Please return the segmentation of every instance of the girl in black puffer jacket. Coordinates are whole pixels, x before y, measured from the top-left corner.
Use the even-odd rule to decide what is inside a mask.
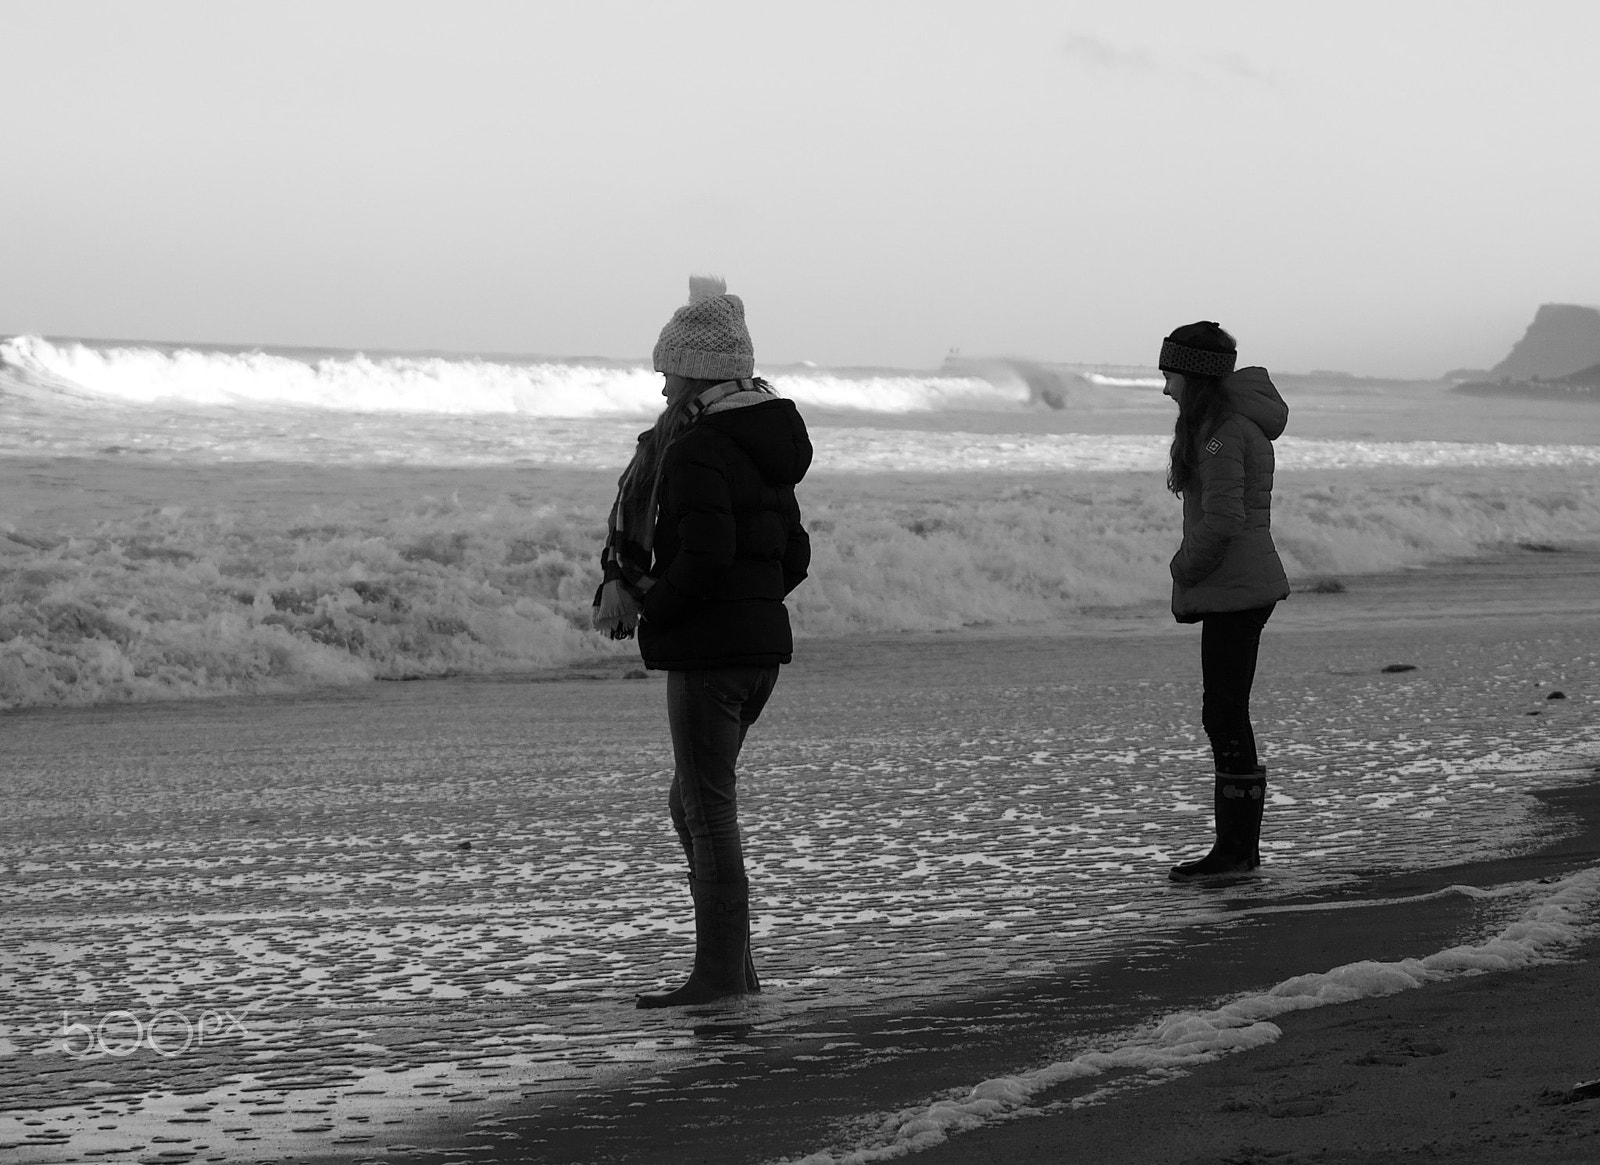
[[[1183,542],[1171,562],[1173,615],[1182,623],[1201,622],[1202,723],[1211,743],[1215,772],[1213,798],[1216,841],[1207,856],[1175,867],[1169,876],[1177,882],[1250,872],[1260,864],[1259,839],[1266,789],[1265,768],[1260,765],[1249,709],[1261,633],[1277,602],[1288,596],[1289,586],[1269,528],[1274,468],[1273,441],[1283,433],[1289,411],[1264,368],[1234,369],[1237,345],[1219,325],[1205,320],[1173,331],[1163,344],[1159,366],[1167,378],[1166,394],[1179,404],[1167,486],[1183,499]]]
[[[667,671],[667,701],[675,764],[668,809],[689,866],[696,921],[696,963],[686,985],[665,994],[639,996],[639,1007],[677,1006],[760,990],[749,950],[748,886],[737,819],[735,764],[747,732],[760,715],[794,646],[784,599],[806,576],[811,549],[793,489],[811,465],[812,448],[799,412],[753,374],[753,354],[741,302],[718,281],[692,279],[690,303],[673,315],[655,348],[654,367],[665,375],[666,406],[653,429],[644,434],[621,483],[602,560],[604,579],[596,602],[595,625],[620,638],[637,631],[645,665]]]

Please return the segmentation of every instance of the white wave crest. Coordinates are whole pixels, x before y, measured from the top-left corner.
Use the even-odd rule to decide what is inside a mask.
[[[130,405],[173,403],[208,406],[312,408],[364,413],[513,414],[532,417],[591,418],[650,416],[660,409],[660,376],[642,364],[556,360],[501,360],[461,356],[333,354],[300,355],[258,350],[237,352],[195,347],[113,346],[21,336],[0,342],[0,364],[46,390]],[[781,377],[781,391],[798,402],[822,408],[899,413],[1020,406],[1029,401],[1029,387],[1018,378],[830,371],[788,370]]]

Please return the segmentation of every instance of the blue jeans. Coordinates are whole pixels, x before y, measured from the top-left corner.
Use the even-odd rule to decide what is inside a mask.
[[[1204,615],[1201,648],[1203,687],[1202,725],[1211,743],[1216,773],[1228,775],[1253,775],[1258,765],[1257,745],[1249,715],[1249,704],[1256,668],[1260,636],[1276,604],[1271,604],[1258,609]]]
[[[668,672],[667,707],[675,761],[675,772],[669,795],[669,812],[694,878],[708,882],[734,883],[745,878],[742,848],[737,818],[736,763],[749,728],[759,717],[775,685],[779,668],[765,667]]]

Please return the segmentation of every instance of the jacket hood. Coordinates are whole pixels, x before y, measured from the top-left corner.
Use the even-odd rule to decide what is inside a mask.
[[[1285,431],[1289,410],[1264,367],[1252,366],[1235,371],[1223,380],[1223,387],[1232,411],[1256,424],[1269,440],[1275,440]]]
[[[785,398],[767,397],[758,403],[742,407],[709,410],[699,421],[700,425],[713,429],[734,441],[751,459],[766,480],[774,486],[794,486],[802,480],[812,461],[813,451],[805,424],[793,402]]]

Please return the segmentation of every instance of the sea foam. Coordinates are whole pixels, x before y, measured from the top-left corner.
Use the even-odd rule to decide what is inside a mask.
[[[587,626],[607,505],[640,428],[660,403],[658,378],[639,363],[245,351],[17,339],[0,342],[0,453],[12,506],[0,520],[0,708],[284,691],[380,678],[513,673],[633,652],[598,636]],[[790,601],[799,637],[1069,619],[1084,608],[1160,600],[1180,517],[1162,483],[1167,439],[1159,434],[1054,432],[1075,415],[1028,406],[1027,368],[998,360],[959,374],[791,369],[780,389],[814,411],[814,469],[800,493],[814,547],[812,576]],[[1600,445],[1281,439],[1273,531],[1292,577],[1386,569],[1516,541],[1560,542],[1600,537]],[[1081,378],[1118,403],[1155,396],[1132,372]]]
[[[1284,1033],[1272,1020],[1292,1011],[1393,994],[1462,975],[1506,970],[1556,960],[1592,930],[1600,894],[1600,869],[1587,869],[1550,886],[1513,886],[1487,892],[1459,886],[1447,891],[1479,896],[1519,893],[1538,896],[1516,921],[1486,941],[1453,947],[1428,956],[1388,962],[1362,961],[1292,978],[1261,992],[1243,995],[1207,1011],[1171,1013],[1144,1029],[1124,1034],[1120,1042],[1018,1074],[988,1080],[928,1104],[871,1117],[874,1129],[848,1148],[820,1151],[797,1159],[785,1158],[782,1165],[859,1165],[902,1157],[994,1120],[1023,1114],[1035,1097],[1056,1085],[1121,1069],[1146,1073],[1151,1084],[1227,1055],[1274,1043]]]
[[[187,471],[181,480],[212,481],[216,496],[71,520],[66,528],[0,521],[0,706],[11,707],[287,691],[380,678],[517,673],[585,660],[633,656],[635,647],[603,639],[588,627],[611,484],[605,475],[548,470],[501,497],[405,494],[352,469],[326,499],[306,500],[267,468],[240,466]],[[1153,474],[1081,473],[1028,478],[948,475],[917,481],[818,478],[801,498],[814,549],[811,576],[789,600],[797,636],[805,637],[1068,619],[1084,608],[1158,601],[1165,596],[1177,505]],[[1600,532],[1600,483],[1549,469],[1483,476],[1473,471],[1314,473],[1281,486],[1275,536],[1292,577],[1392,568],[1513,540],[1564,541]],[[145,489],[146,477],[120,478],[113,463],[83,496]]]

